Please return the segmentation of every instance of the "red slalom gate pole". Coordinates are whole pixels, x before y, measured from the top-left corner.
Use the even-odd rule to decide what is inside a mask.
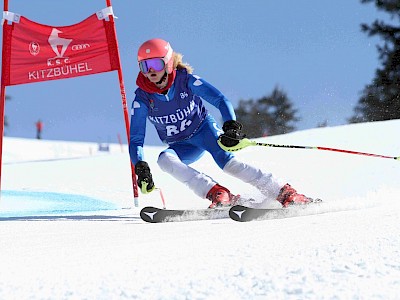
[[[5,110],[6,87],[3,83],[3,74],[4,74],[10,70],[4,70],[5,54],[4,48],[5,44],[5,39],[6,27],[6,23],[3,27],[2,53],[2,62],[1,79],[0,112],[0,164],[0,197],[1,195],[1,189],[2,167],[2,155],[4,130]],[[8,11],[8,0],[4,0],[4,11]],[[7,22],[6,19],[5,22]]]
[[[118,70],[118,75],[120,86],[120,90],[124,116],[128,146],[130,139],[130,129],[128,112],[127,107],[126,95],[124,83],[123,78],[120,55],[119,56],[119,50],[117,50],[119,67]],[[134,196],[134,204],[136,207],[139,206],[138,199],[139,195],[138,192],[138,188],[136,176],[134,166],[130,160],[133,190]],[[118,42],[115,28],[114,17],[111,15],[109,15],[110,21],[113,25],[115,39],[118,49]],[[107,7],[111,7],[111,0],[106,0]]]

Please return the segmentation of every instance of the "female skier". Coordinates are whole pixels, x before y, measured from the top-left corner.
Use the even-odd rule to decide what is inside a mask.
[[[152,39],[143,43],[138,50],[137,58],[140,70],[136,80],[137,88],[132,106],[129,150],[131,159],[138,177],[138,184],[143,194],[153,191],[155,187],[149,165],[144,159],[143,148],[146,126],[146,117],[154,125],[161,140],[169,146],[161,152],[157,161],[160,168],[188,186],[193,192],[202,198],[211,200],[210,209],[219,206],[229,206],[240,202],[240,198],[233,195],[227,188],[220,185],[210,177],[188,166],[199,159],[206,150],[210,153],[218,166],[226,173],[254,186],[262,192],[266,199],[279,201],[283,207],[293,204],[308,204],[312,199],[300,194],[288,184],[280,184],[273,175],[239,161],[232,153],[224,150],[217,143],[221,131],[218,127],[215,120],[208,112],[203,103],[205,100],[220,110],[224,123],[222,129],[224,133],[220,137],[221,144],[227,149],[236,145],[246,136],[242,133],[242,125],[237,121],[233,107],[227,98],[218,90],[203,79],[192,74],[193,68],[189,65],[182,62],[182,55],[174,51],[166,40],[158,39]]]

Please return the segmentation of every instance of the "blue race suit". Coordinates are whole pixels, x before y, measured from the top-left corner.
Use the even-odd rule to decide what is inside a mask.
[[[136,97],[132,104],[130,131],[130,156],[133,164],[144,159],[143,146],[146,128],[146,117],[154,125],[161,140],[170,146],[164,151],[174,151],[185,165],[197,161],[207,150],[212,155],[221,170],[234,155],[221,149],[217,143],[218,136],[221,132],[212,116],[208,112],[202,101],[205,100],[220,110],[223,121],[236,119],[233,107],[229,101],[221,92],[201,78],[187,73],[186,69],[176,70],[176,76],[174,82],[166,95],[155,93],[148,93],[139,88],[135,91]]]

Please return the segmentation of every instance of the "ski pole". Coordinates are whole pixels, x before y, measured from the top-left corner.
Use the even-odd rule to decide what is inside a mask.
[[[159,190],[161,200],[163,205],[163,209],[166,209],[165,199],[161,188],[155,188]]]
[[[400,156],[395,157],[393,156],[388,156],[384,155],[360,152],[350,150],[346,150],[333,148],[317,146],[309,146],[287,145],[275,144],[263,143],[247,139],[247,138],[242,139],[238,144],[232,147],[227,147],[221,144],[219,137],[218,144],[226,151],[231,152],[238,151],[250,146],[254,146],[275,147],[283,148],[306,149],[310,149],[330,151],[345,153],[352,154],[369,156],[374,157],[385,158],[397,160],[400,160]]]
[[[154,190],[158,190],[160,195],[160,196],[163,206],[164,210],[166,208],[165,199],[161,188],[154,186],[153,187],[151,190],[147,190],[148,181],[142,181],[142,185],[141,190],[143,194],[147,194],[153,191]],[[137,207],[138,205],[139,204],[135,202],[135,206]]]

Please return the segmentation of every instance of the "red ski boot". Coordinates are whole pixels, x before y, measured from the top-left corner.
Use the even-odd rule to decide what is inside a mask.
[[[312,200],[314,199],[304,196],[306,195],[300,194],[293,188],[288,184],[285,184],[280,191],[280,192],[276,200],[281,203],[283,207],[287,207],[290,205],[304,205],[314,201]]]
[[[209,208],[223,207],[232,206],[236,201],[236,196],[231,193],[228,189],[218,184],[215,184],[208,193],[206,197],[208,199],[212,202]]]

